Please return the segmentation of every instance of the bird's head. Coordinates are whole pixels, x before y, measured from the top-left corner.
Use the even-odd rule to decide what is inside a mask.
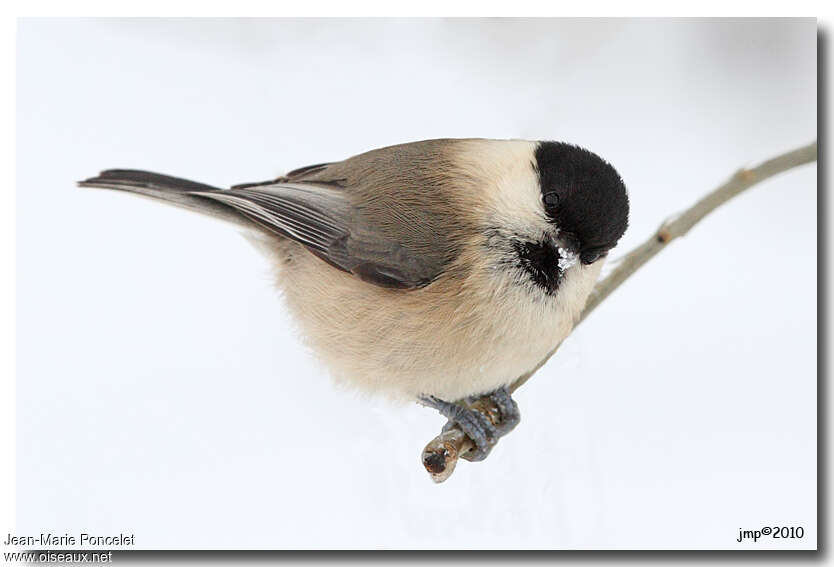
[[[592,152],[576,146],[559,142],[540,142],[535,151],[534,167],[538,176],[542,201],[546,215],[557,231],[557,237],[561,247],[583,264],[588,265],[603,257],[616,245],[628,226],[629,202],[625,186],[617,171],[606,161]]]

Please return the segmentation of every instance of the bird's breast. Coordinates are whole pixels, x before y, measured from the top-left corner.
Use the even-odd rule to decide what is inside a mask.
[[[569,333],[590,289],[584,282],[589,279],[580,267],[565,276],[554,296],[518,284],[513,272],[486,265],[462,278],[443,278],[422,289],[410,291],[390,290],[367,284],[354,276],[334,269],[305,251],[299,250],[284,269],[279,270],[278,283],[307,343],[336,379],[367,391],[405,400],[428,394],[450,401],[489,391],[510,383],[537,364]]]

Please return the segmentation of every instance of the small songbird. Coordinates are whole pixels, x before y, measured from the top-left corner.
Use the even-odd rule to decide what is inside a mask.
[[[242,228],[277,265],[277,283],[307,342],[329,368],[335,378],[392,398],[416,400],[437,410],[462,428],[477,446],[466,458],[483,460],[500,437],[519,423],[519,413],[507,385],[535,366],[571,331],[600,273],[603,258],[622,236],[628,224],[629,204],[623,180],[609,163],[590,151],[567,143],[513,140],[435,139],[376,149],[342,161],[302,167],[271,181],[243,184],[224,189],[161,174],[135,170],[108,170],[78,185],[133,192],[229,221]],[[488,394],[502,414],[497,425],[461,401]]]

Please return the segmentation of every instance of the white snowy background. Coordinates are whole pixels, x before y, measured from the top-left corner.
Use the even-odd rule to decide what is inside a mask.
[[[539,374],[517,394],[524,421],[482,464],[461,463],[451,481],[434,486],[420,465],[420,451],[444,421],[425,407],[395,407],[332,386],[325,371],[301,345],[270,280],[268,265],[244,239],[222,223],[124,194],[74,188],[74,182],[111,167],[145,168],[219,185],[270,178],[298,166],[341,158],[387,144],[439,137],[557,139],[585,145],[614,163],[631,190],[631,226],[613,258],[642,241],[666,216],[686,207],[737,169],[816,138],[816,30],[814,20],[705,21],[621,20],[28,20],[19,22],[17,113],[17,427],[18,533],[136,533],[137,548],[463,548],[814,548],[816,537],[816,172],[812,165],[766,182],[724,207],[650,263],[590,317]],[[767,525],[803,526],[805,539],[736,543],[738,531]]]

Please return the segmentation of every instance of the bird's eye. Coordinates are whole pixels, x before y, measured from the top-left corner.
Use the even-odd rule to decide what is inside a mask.
[[[599,259],[603,254],[603,252],[598,250],[589,250],[581,253],[580,258],[582,263],[587,265],[593,263]]]
[[[553,192],[548,192],[543,195],[543,199],[544,203],[547,208],[553,208],[557,206],[558,202],[558,197],[557,193]]]

